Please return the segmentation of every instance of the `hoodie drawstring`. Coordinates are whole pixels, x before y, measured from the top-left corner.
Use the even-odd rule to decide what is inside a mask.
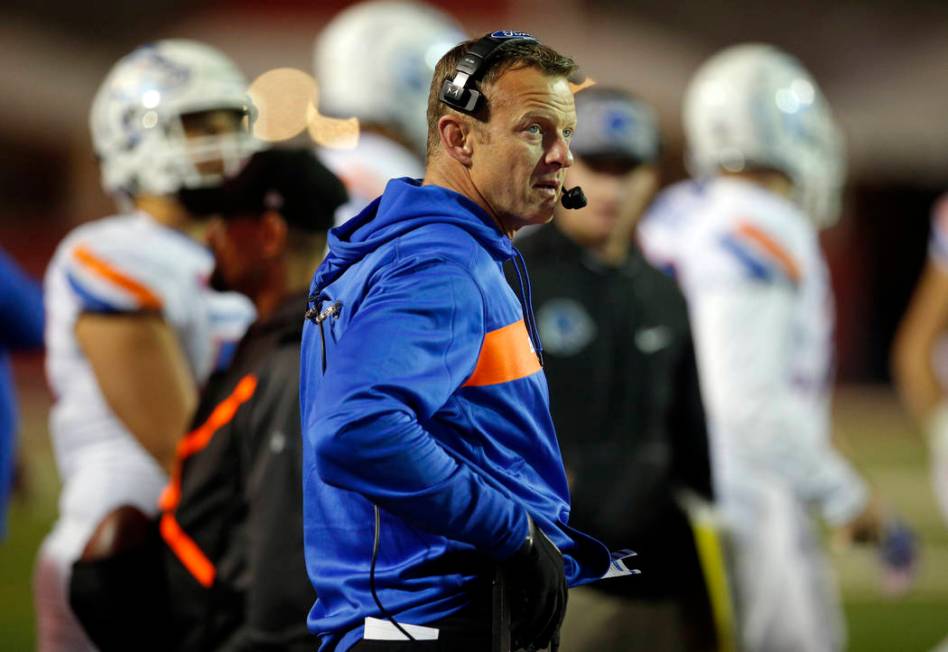
[[[531,340],[541,367],[543,366],[543,351],[533,308],[532,289],[526,264],[521,252],[515,246],[511,246],[514,253],[513,261],[520,288],[520,300]]]
[[[327,365],[326,341],[323,323],[327,318],[337,319],[342,308],[342,303],[338,301],[334,302],[325,309],[322,308],[324,301],[321,294],[317,291],[309,295],[307,304],[308,308],[304,316],[304,318],[317,325],[319,329],[321,344],[321,365],[322,373],[325,374]]]

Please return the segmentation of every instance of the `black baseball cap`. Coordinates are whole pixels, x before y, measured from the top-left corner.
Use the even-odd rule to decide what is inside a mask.
[[[319,161],[311,148],[271,148],[255,152],[240,172],[217,187],[179,191],[179,198],[188,210],[199,215],[219,215],[226,219],[260,215],[269,210],[277,211],[290,226],[309,232],[326,231],[334,225],[335,210],[349,199],[343,183]]]

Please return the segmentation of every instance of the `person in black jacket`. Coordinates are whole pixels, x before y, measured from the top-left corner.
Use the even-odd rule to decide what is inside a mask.
[[[692,532],[677,496],[685,489],[709,501],[712,497],[708,441],[686,304],[674,281],[647,263],[634,243],[634,226],[657,190],[658,131],[650,108],[625,92],[594,86],[576,94],[578,126],[572,145],[576,163],[567,172],[567,186],[582,185],[589,203],[583,210],[558,210],[552,223],[517,241],[530,267],[553,416],[571,485],[571,524],[600,538],[611,548],[632,548],[643,575],[604,582],[570,591],[570,606],[562,631],[562,649],[604,651],[714,649],[713,620]]]
[[[240,343],[231,366],[221,376],[213,377],[203,393],[191,431],[178,443],[176,468],[161,498],[159,522],[149,524],[148,555],[136,557],[148,570],[138,575],[153,579],[148,591],[139,583],[137,596],[160,592],[161,599],[150,598],[146,616],[160,627],[145,634],[133,621],[123,627],[107,614],[89,614],[88,599],[80,600],[79,617],[100,649],[172,649],[183,652],[210,650],[314,650],[318,643],[306,629],[306,616],[316,597],[307,577],[303,556],[299,402],[298,397],[300,340],[309,282],[321,258],[335,209],[348,198],[341,182],[320,164],[310,150],[272,149],[256,153],[241,173],[219,191],[196,191],[183,198],[198,211],[221,214],[207,236],[218,263],[211,283],[242,292],[254,301],[259,317]],[[125,508],[115,522],[141,520]],[[108,543],[109,535],[102,527],[92,544]],[[96,557],[93,549],[76,570]]]

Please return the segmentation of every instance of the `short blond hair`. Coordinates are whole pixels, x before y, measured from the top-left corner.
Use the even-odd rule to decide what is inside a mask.
[[[534,40],[523,39],[508,42],[495,51],[486,64],[476,83],[481,91],[493,83],[506,72],[515,68],[532,67],[549,76],[568,78],[577,71],[577,66],[572,59]],[[442,57],[436,65],[428,97],[427,116],[428,127],[426,157],[430,158],[438,141],[438,123],[441,117],[455,110],[440,100],[441,89],[445,80],[454,75],[460,60],[472,45],[481,39],[472,39],[455,46]],[[489,119],[489,107],[485,97],[474,117],[486,123]]]

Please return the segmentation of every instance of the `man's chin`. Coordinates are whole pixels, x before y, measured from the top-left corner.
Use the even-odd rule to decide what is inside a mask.
[[[537,226],[546,224],[552,221],[554,214],[554,204],[545,202],[541,204],[534,203],[530,206],[523,209],[509,212],[503,222],[505,224],[511,226],[516,230],[526,226]]]
[[[555,205],[555,201],[553,202],[544,202],[541,206],[537,208],[528,216],[524,220],[525,224],[536,225],[540,225],[548,223],[553,220]]]

